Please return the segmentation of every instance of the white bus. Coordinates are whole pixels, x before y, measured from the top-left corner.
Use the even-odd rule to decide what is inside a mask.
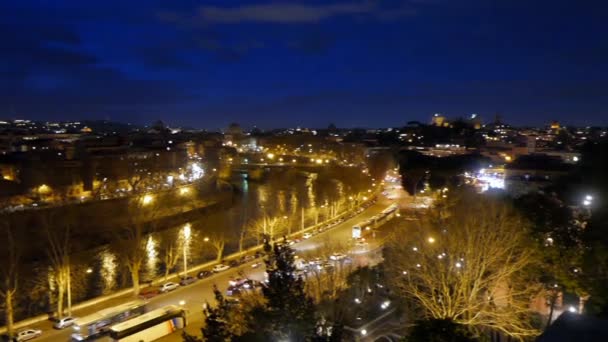
[[[186,311],[178,306],[172,305],[156,309],[132,319],[115,325],[110,330],[109,335],[112,342],[147,342],[154,341],[162,337],[170,334],[186,326]]]
[[[145,311],[145,307],[146,303],[142,300],[136,300],[110,308],[104,309],[85,317],[77,318],[73,327],[74,331],[72,335],[72,341],[80,341],[93,340],[98,338],[110,329],[110,327],[115,324],[143,314]]]

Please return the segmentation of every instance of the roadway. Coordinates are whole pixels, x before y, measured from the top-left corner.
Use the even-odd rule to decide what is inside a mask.
[[[264,269],[263,265],[258,268],[252,268],[253,261],[197,281],[190,285],[179,288],[171,292],[154,297],[149,300],[149,310],[168,305],[181,305],[189,311],[188,325],[185,329],[189,334],[199,335],[203,320],[202,308],[204,303],[214,304],[213,287],[214,283],[224,294],[227,288],[229,280],[242,274],[249,278],[261,281],[264,277]],[[292,246],[298,254],[309,255],[317,250],[321,251],[326,246],[347,246],[351,239],[353,225],[378,214],[390,205],[404,196],[400,189],[394,189],[394,183],[387,186],[386,190],[391,192],[389,201],[386,196],[379,196],[378,201],[359,214],[352,217],[329,229],[314,235],[310,238],[297,243]],[[50,322],[46,321],[32,326],[34,328],[43,330],[43,334],[35,341],[69,341],[73,329],[53,330]],[[100,309],[123,303],[129,299],[123,297],[106,302],[96,308],[90,308],[84,312],[76,312],[75,316],[79,314],[85,315]],[[159,340],[163,342],[176,341],[182,341],[180,331]],[[354,260],[358,263],[365,263],[369,262],[364,255],[358,255]],[[372,243],[368,248],[372,251],[375,247]]]

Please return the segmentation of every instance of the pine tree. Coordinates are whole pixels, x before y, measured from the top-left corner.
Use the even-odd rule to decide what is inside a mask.
[[[302,278],[295,276],[294,251],[286,244],[275,243],[271,246],[267,238],[264,246],[267,256],[265,261],[268,278],[267,286],[263,290],[263,295],[268,300],[264,313],[267,323],[265,329],[267,334],[281,340],[288,339],[292,341],[302,341],[312,337],[315,330],[314,306],[311,298],[306,295]]]
[[[228,323],[228,316],[230,309],[222,294],[215,285],[213,289],[217,306],[213,308],[207,304],[203,312],[205,315],[205,325],[202,329],[203,337],[205,341],[216,342],[232,341],[232,335],[229,330]]]

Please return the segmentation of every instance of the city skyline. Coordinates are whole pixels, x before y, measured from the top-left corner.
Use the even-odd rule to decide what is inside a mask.
[[[569,126],[606,125],[606,96],[602,94],[608,69],[602,62],[608,52],[601,38],[606,32],[599,9],[562,1],[523,3],[465,1],[457,4],[439,0],[358,2],[336,1],[278,2],[182,2],[178,5],[155,2],[105,2],[103,6],[72,1],[57,1],[51,5],[29,1],[2,4],[2,37],[5,44],[1,73],[0,117],[48,121],[97,119],[148,124],[159,119],[177,126],[220,129],[235,121],[246,127],[326,127],[330,122],[339,127],[389,127],[415,120],[427,123],[432,114],[439,111],[451,119],[477,113],[490,123],[497,113],[514,126],[539,126],[555,120]]]

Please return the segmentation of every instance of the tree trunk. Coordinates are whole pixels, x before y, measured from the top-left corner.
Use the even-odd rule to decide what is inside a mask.
[[[58,289],[57,308],[57,319],[61,319],[63,316],[63,312],[64,292],[64,285],[63,281],[59,282],[58,280],[57,285]]]
[[[217,251],[216,261],[219,262],[223,259],[224,245],[226,243],[222,242],[218,244]]]
[[[138,296],[140,292],[139,273],[139,265],[132,265],[131,270],[131,276],[133,287],[133,292],[134,296]]]
[[[239,242],[239,254],[242,255],[243,251],[243,247],[245,234],[245,230],[243,230],[240,235]]]
[[[69,264],[68,262],[68,267],[66,272],[67,280],[67,312],[68,316],[72,316],[72,305],[71,286],[71,274]]]
[[[13,304],[13,296],[15,291],[10,289],[6,291],[5,302],[5,315],[7,334],[10,340],[12,339],[13,335],[14,314],[13,309],[14,311]]]
[[[550,310],[547,323],[545,328],[545,332],[548,329],[551,324],[553,314],[555,305],[557,298],[557,294],[552,294],[551,298],[550,299]]]

